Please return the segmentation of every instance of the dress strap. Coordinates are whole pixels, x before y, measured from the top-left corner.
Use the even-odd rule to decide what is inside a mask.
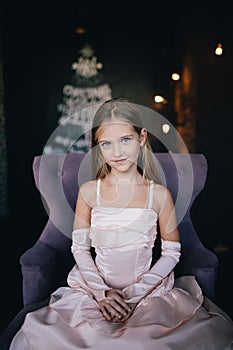
[[[96,189],[96,204],[98,208],[100,205],[100,189],[101,179],[99,179],[97,180]]]
[[[149,196],[148,205],[148,209],[152,209],[153,205],[154,189],[154,181],[152,180],[150,180],[149,191]]]

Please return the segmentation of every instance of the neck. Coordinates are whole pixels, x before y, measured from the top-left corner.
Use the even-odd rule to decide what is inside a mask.
[[[138,171],[127,172],[127,174],[123,173],[115,172],[116,171],[111,171],[111,173],[107,176],[106,180],[110,183],[113,184],[117,184],[125,182],[132,184],[140,184],[144,183],[145,179],[142,176]]]

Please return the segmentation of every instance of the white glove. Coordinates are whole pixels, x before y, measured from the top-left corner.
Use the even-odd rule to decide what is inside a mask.
[[[127,302],[136,303],[154,289],[163,279],[169,275],[169,274],[174,268],[178,262],[180,257],[181,243],[173,241],[169,241],[161,239],[161,256],[152,267],[149,271],[143,274],[139,281],[123,289],[123,291],[128,295]]]
[[[101,300],[105,298],[105,291],[111,289],[104,282],[103,278],[99,274],[99,272],[92,257],[90,252],[91,242],[89,234],[90,232],[90,228],[83,228],[81,229],[77,229],[72,232],[72,244],[71,249],[78,268],[81,274],[83,279],[91,290],[94,296],[97,301]],[[69,275],[67,280],[69,285],[73,287],[74,285],[73,281],[75,276],[75,271],[71,271],[70,275]]]

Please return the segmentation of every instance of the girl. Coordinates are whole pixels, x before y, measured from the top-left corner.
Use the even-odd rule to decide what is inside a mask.
[[[181,247],[171,192],[161,183],[157,174],[146,129],[143,126],[139,112],[133,104],[123,99],[112,99],[104,103],[97,111],[93,121],[92,140],[93,167],[96,175],[94,180],[86,182],[81,186],[77,200],[72,238],[72,250],[76,263],[68,276],[68,287],[62,287],[52,294],[49,306],[28,314],[22,327],[12,341],[10,350],[36,349],[67,350],[86,348],[98,350],[110,349],[158,349],[221,350],[230,348],[233,338],[233,323],[227,315],[203,295],[193,276],[185,276],[174,281],[174,268],[180,259]],[[161,244],[161,255],[152,267],[152,251],[157,235],[159,225]],[[96,258],[92,258],[91,247],[95,248]]]

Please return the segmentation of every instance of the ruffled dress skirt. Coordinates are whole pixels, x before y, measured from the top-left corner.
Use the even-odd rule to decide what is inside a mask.
[[[104,319],[95,300],[92,295],[83,289],[77,289],[66,287],[59,288],[52,296],[48,306],[27,314],[23,325],[12,341],[10,350],[27,350],[32,349],[67,350],[88,349],[103,350],[107,349],[116,350],[145,350],[228,350],[233,349],[233,324],[229,316],[203,295],[193,276],[180,277],[176,280],[173,288],[168,288],[172,281],[172,274],[169,278],[165,279],[153,295],[149,295],[138,304],[132,316],[124,323],[113,323]]]
[[[52,294],[49,305],[27,314],[23,324],[11,343],[10,350],[76,350],[80,349],[101,350],[218,350],[228,350],[233,349],[233,322],[225,312],[204,296],[194,276],[184,276],[175,280],[173,271],[163,280],[161,284],[150,292],[147,296],[141,299],[130,318],[124,323],[114,323],[106,320],[102,315],[90,289],[82,278],[76,265],[68,275],[69,287],[61,287]],[[140,211],[136,210],[114,214],[115,221],[110,218],[107,223],[105,212],[94,211],[95,222],[104,222],[104,227],[97,228],[92,237],[92,241],[97,249],[97,265],[106,283],[114,288],[120,288],[131,283],[128,279],[142,272],[142,266],[149,269],[152,248],[157,230],[146,223],[155,223],[157,218],[152,210]],[[133,226],[138,228],[130,231],[127,225],[120,231],[114,232],[113,222],[118,222],[121,228],[124,220],[128,224],[128,218],[132,216],[132,211],[134,216]],[[106,247],[102,249],[101,236],[106,243],[106,238],[103,228],[107,228],[109,240]],[[132,273],[128,275],[127,266]],[[135,270],[131,271],[133,265]]]

